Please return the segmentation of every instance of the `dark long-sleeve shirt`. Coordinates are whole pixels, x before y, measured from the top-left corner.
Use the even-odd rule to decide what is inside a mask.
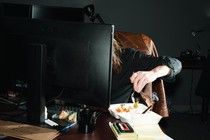
[[[172,69],[172,71],[169,75],[162,77],[161,78],[165,81],[169,82],[173,82],[175,80],[175,76],[181,71],[182,67],[182,66],[181,62],[177,59],[166,56],[152,57],[154,56],[148,55],[147,55],[141,52],[131,48],[126,48],[125,50],[124,48],[121,56],[122,66],[122,71],[118,74],[113,74],[112,79],[112,84],[111,99],[111,103],[122,103],[127,102],[133,89],[133,85],[130,81],[130,76],[134,73],[132,72],[143,71],[147,71],[151,70],[157,66],[164,65],[165,65]]]

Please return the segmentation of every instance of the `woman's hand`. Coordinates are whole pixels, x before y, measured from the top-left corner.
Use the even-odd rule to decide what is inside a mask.
[[[153,71],[139,71],[134,73],[133,73],[131,77],[130,78],[131,83],[133,83],[133,85],[134,91],[138,92],[138,93],[142,91],[142,90],[146,84],[154,81],[158,78],[157,77]]]
[[[131,83],[133,83],[133,87],[135,91],[139,93],[140,92],[141,92],[144,87],[147,83],[150,83],[156,80],[157,78],[165,76],[170,74],[171,73],[171,69],[169,67],[162,65],[164,66],[158,66],[153,69],[150,71],[140,71],[134,72],[130,78]]]

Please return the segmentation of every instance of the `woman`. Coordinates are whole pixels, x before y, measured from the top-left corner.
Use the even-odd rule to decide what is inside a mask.
[[[111,103],[123,103],[128,102],[131,94],[134,91],[138,93],[142,93],[143,88],[149,83],[153,82],[154,81],[158,78],[162,78],[164,80],[169,82],[173,82],[175,80],[175,76],[181,71],[182,67],[182,65],[180,61],[174,58],[173,58],[166,56],[154,57],[150,55],[147,55],[143,53],[132,48],[127,48],[123,49],[118,43],[115,39],[112,45],[114,45],[113,50],[113,66],[112,89],[112,94]],[[142,95],[148,105],[152,104],[152,101],[151,96],[146,96]]]

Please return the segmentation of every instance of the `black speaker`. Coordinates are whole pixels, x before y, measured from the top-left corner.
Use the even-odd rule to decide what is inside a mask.
[[[36,124],[40,124],[44,122],[45,118],[45,90],[46,70],[46,45],[42,44],[29,44],[28,46],[27,44],[28,63],[28,76],[27,99],[27,121],[30,123]]]
[[[6,17],[16,17],[27,18],[31,18],[31,12],[32,6],[27,4],[23,4],[7,3],[1,3],[1,16]]]

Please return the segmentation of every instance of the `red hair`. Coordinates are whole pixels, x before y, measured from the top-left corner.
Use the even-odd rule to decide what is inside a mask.
[[[114,73],[117,74],[119,74],[121,70],[122,69],[121,64],[122,63],[120,59],[120,56],[122,52],[122,49],[118,42],[114,39],[113,42],[113,52],[112,56],[113,62],[112,67],[114,68],[112,68]]]

